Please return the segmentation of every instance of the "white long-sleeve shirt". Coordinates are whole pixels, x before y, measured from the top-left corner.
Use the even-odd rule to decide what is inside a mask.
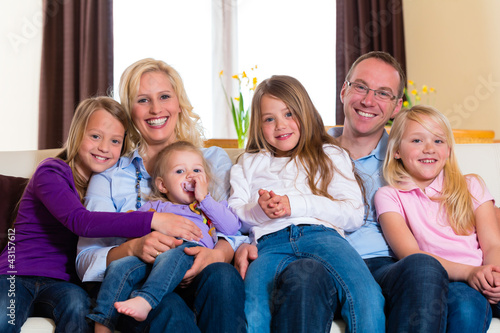
[[[329,145],[324,145],[324,150],[344,177],[336,172],[328,188],[328,192],[335,200],[313,194],[308,185],[306,172],[300,163],[296,163],[287,157],[279,158],[268,152],[253,154],[246,153],[239,157],[238,163],[232,167],[230,180],[231,186],[231,195],[228,201],[229,205],[236,213],[242,222],[242,232],[249,232],[253,243],[264,235],[278,231],[291,225],[307,224],[324,225],[340,231],[353,231],[359,228],[363,223],[364,207],[360,188],[354,177],[352,162],[346,151],[340,148]],[[267,216],[258,204],[259,189],[271,190],[279,195],[287,195],[290,203],[291,215],[286,217],[271,219]]]

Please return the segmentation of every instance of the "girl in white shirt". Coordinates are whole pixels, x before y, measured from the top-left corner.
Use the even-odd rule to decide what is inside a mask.
[[[352,162],[347,152],[338,146],[335,139],[327,134],[320,116],[305,89],[298,80],[288,76],[274,76],[258,85],[253,98],[248,144],[245,152],[231,170],[232,193],[228,202],[242,221],[243,231],[249,232],[251,240],[258,245],[258,258],[250,264],[245,279],[246,298],[245,307],[249,332],[263,332],[270,331],[272,316],[270,307],[271,291],[276,278],[289,263],[300,258],[309,258],[319,261],[330,274],[338,290],[338,297],[342,306],[342,315],[347,324],[348,331],[385,332],[385,322],[383,310],[384,299],[379,287],[359,255],[343,237],[343,230],[353,231],[362,225],[364,208],[361,190],[355,176]],[[326,332],[330,322],[324,323]]]

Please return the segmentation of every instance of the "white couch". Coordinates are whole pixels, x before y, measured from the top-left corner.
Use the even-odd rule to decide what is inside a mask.
[[[500,203],[500,143],[492,144],[460,144],[456,146],[456,153],[463,173],[477,173],[484,179],[497,204]],[[0,152],[0,174],[22,177],[30,177],[38,162],[47,157],[55,156],[59,150],[54,148],[53,150],[28,151],[6,152]],[[54,332],[55,326],[52,320],[45,318],[29,318],[27,322],[23,325],[21,332],[25,333],[38,332]],[[333,322],[331,333],[339,333],[345,331],[345,324],[340,320]],[[488,332],[495,332],[500,333],[500,319],[494,318]],[[241,151],[237,149],[226,149],[233,162]]]

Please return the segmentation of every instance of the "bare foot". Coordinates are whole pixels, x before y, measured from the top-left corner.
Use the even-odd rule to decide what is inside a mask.
[[[105,326],[99,323],[95,322],[95,327],[94,332],[97,333],[112,333],[112,331],[108,328]]]
[[[147,317],[152,308],[150,304],[142,297],[139,296],[122,302],[115,302],[114,305],[118,312],[132,317],[138,321],[144,321]]]

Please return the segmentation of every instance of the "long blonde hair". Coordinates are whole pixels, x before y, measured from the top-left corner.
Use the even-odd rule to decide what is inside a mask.
[[[150,58],[146,58],[138,61],[129,66],[123,73],[120,80],[119,89],[120,101],[131,118],[132,110],[139,91],[141,78],[145,73],[158,72],[164,73],[170,82],[178,98],[181,111],[174,130],[176,139],[190,142],[197,147],[203,147],[203,130],[200,121],[200,117],[195,113],[186,93],[182,79],[178,72],[174,68],[162,61]],[[141,155],[145,154],[147,148],[147,144],[133,123],[134,130],[131,136],[132,141],[136,149],[138,147]]]
[[[125,135],[121,152],[121,156],[127,153],[131,150],[131,143],[128,134],[131,127],[131,122],[123,107],[116,101],[110,97],[103,96],[86,99],[80,102],[75,111],[70,127],[68,137],[61,153],[57,157],[61,159],[71,167],[76,188],[82,201],[88,185],[88,180],[79,173],[76,167],[76,160],[88,122],[92,114],[98,110],[103,110],[107,112],[120,122],[123,126],[125,130]]]
[[[401,160],[394,157],[399,148],[409,121],[413,121],[417,122],[430,132],[435,134],[432,128],[432,124],[425,120],[429,119],[434,123],[438,125],[445,134],[445,138],[450,148],[450,155],[444,166],[444,177],[442,195],[433,199],[441,202],[449,218],[451,227],[457,235],[467,235],[471,233],[475,226],[475,221],[473,208],[472,197],[468,189],[467,180],[461,172],[456,157],[454,150],[455,143],[452,130],[448,120],[444,115],[437,110],[429,106],[417,105],[408,110],[402,110],[396,116],[390,132],[386,156],[383,170],[384,176],[389,185],[397,188],[401,188],[403,183],[411,179],[411,175],[406,170]],[[478,175],[474,175],[480,179]]]
[[[171,157],[173,153],[178,151],[185,152],[191,152],[196,154],[202,159],[202,165],[206,175],[207,181],[209,184],[209,192],[213,193],[215,186],[210,166],[204,157],[200,149],[195,146],[191,143],[186,141],[177,141],[164,148],[158,153],[154,166],[152,174],[152,187],[150,195],[148,196],[148,200],[151,201],[155,200],[168,201],[166,194],[162,193],[156,185],[156,179],[163,176],[166,171],[167,162]]]
[[[262,129],[262,119],[261,100],[264,95],[268,95],[283,101],[292,114],[300,129],[300,136],[297,146],[289,152],[290,160],[295,162],[299,161],[307,172],[308,184],[313,194],[335,199],[328,193],[328,186],[331,182],[335,173],[341,174],[327,154],[324,152],[323,145],[328,144],[333,146],[340,150],[337,140],[327,134],[321,116],[313,104],[306,90],[298,80],[292,77],[275,75],[261,82],[256,89],[252,100],[248,142],[245,152],[254,153],[265,151],[275,154],[275,148],[266,141]],[[315,176],[319,173],[319,177]]]

